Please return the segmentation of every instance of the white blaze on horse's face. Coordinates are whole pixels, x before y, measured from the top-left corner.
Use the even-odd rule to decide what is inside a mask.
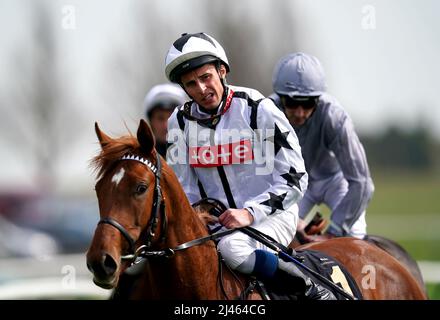
[[[125,170],[126,169],[122,168],[112,177],[111,182],[112,182],[116,184],[116,188],[124,176],[125,174]]]

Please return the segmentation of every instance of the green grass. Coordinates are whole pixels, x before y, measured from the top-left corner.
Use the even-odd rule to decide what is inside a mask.
[[[372,173],[375,186],[375,192],[367,210],[369,215],[391,214],[395,214],[399,216],[404,215],[430,214],[434,213],[438,214],[440,219],[440,175],[436,173],[424,172],[425,173],[415,172],[396,172],[392,173],[388,172],[373,171]]]
[[[434,300],[440,300],[440,283],[432,284],[434,283],[428,283],[427,286],[428,293],[429,299]]]
[[[368,233],[386,236],[397,241],[417,260],[440,260],[440,177],[439,173],[403,172],[372,172],[376,188],[373,198],[367,210],[367,221],[369,225]]]
[[[433,260],[440,261],[439,240],[430,240],[432,241],[426,240],[427,241],[421,240],[396,240],[401,246],[405,248],[412,257],[417,260],[426,260],[430,261]]]

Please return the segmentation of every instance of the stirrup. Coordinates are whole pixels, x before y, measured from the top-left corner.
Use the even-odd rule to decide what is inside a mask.
[[[311,285],[306,289],[305,296],[306,298],[312,300],[337,300],[337,299],[333,293],[328,289],[320,285],[315,283],[311,280],[310,279]]]

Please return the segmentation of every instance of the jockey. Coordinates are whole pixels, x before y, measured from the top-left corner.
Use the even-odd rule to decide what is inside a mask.
[[[164,84],[159,84],[152,87],[145,96],[143,106],[144,114],[151,127],[152,130],[155,137],[156,144],[156,149],[164,158],[166,154],[166,145],[167,123],[168,119],[176,107],[184,104],[189,99],[180,86],[173,84],[166,83]]]
[[[256,90],[228,85],[225,80],[230,68],[224,49],[215,39],[205,33],[184,34],[173,43],[167,54],[165,73],[169,80],[180,85],[192,100],[175,110],[168,121],[168,140],[170,146],[167,152],[167,160],[175,172],[191,203],[206,197],[216,198],[230,207],[219,216],[219,222],[227,229],[251,226],[265,233],[286,246],[293,240],[297,222],[298,203],[307,187],[307,177],[297,137],[285,116],[270,99],[266,99]],[[287,278],[301,280],[304,285],[302,294],[311,299],[335,298],[330,291],[315,283],[292,264],[284,262],[265,246],[241,232],[237,231],[220,239],[218,248],[227,264],[232,268],[244,273],[257,275],[269,281],[283,281]]]
[[[294,53],[281,58],[275,67],[272,80],[274,93],[270,97],[280,109],[284,112],[297,133],[301,147],[302,154],[309,175],[308,188],[303,198],[299,203],[299,214],[298,233],[303,234],[305,224],[303,220],[315,204],[325,203],[332,211],[330,225],[325,234],[314,238],[307,237],[310,242],[330,238],[336,236],[350,236],[362,238],[366,235],[366,227],[365,214],[367,205],[372,196],[374,189],[364,149],[355,131],[352,121],[347,113],[335,98],[325,92],[326,88],[323,68],[317,58],[303,53]]]

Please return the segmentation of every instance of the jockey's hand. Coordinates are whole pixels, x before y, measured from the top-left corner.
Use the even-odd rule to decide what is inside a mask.
[[[313,241],[305,231],[306,224],[304,220],[300,218],[298,220],[296,233],[296,237],[300,243],[301,244],[310,243],[308,242],[313,242]]]
[[[304,243],[314,242],[313,237],[309,235],[303,230],[301,230],[298,228],[296,232],[295,237],[296,237],[300,244],[306,244]]]
[[[309,235],[322,234],[328,223],[318,212],[315,216],[304,229],[305,232]]]
[[[324,234],[320,234],[321,230],[318,231],[320,232],[313,234],[315,233],[307,232],[305,230],[307,226],[307,225],[303,219],[299,218],[297,226],[296,237],[301,244],[303,244],[313,242],[318,242],[330,239],[336,236],[326,233]],[[319,226],[320,228],[324,226],[326,224],[322,225],[321,226],[321,221]]]
[[[219,217],[219,222],[225,227],[229,229],[240,227],[245,227],[250,225],[253,223],[254,219],[247,209],[228,209],[222,213]]]

